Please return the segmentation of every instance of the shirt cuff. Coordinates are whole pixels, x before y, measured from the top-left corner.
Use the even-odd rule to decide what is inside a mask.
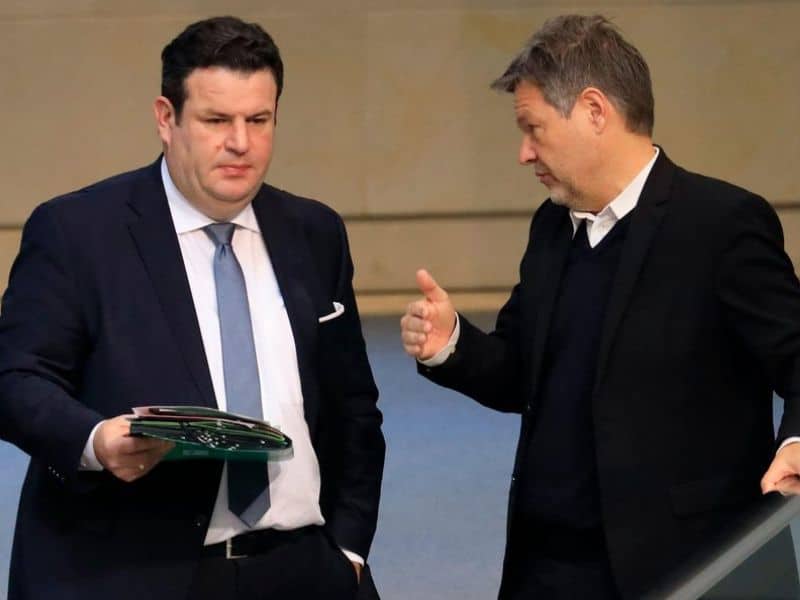
[[[800,442],[800,437],[796,436],[792,437],[789,437],[784,440],[780,445],[776,453],[783,449],[786,446],[790,444]]]
[[[364,558],[359,555],[353,552],[340,548],[340,549],[346,556],[350,561],[358,564],[363,567],[365,563]]]
[[[99,462],[94,451],[93,443],[97,430],[103,422],[103,420],[95,425],[90,434],[85,446],[80,460],[79,469],[81,471],[100,471],[104,470],[103,466]]]
[[[448,342],[441,350],[429,359],[422,360],[418,360],[419,363],[428,367],[434,367],[442,365],[450,356],[454,351],[460,335],[460,324],[458,314],[456,312],[456,320],[454,329]]]

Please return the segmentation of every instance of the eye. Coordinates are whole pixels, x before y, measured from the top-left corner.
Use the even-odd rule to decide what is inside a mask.
[[[220,124],[225,122],[225,119],[220,117],[212,117],[205,119],[205,122],[211,124]]]

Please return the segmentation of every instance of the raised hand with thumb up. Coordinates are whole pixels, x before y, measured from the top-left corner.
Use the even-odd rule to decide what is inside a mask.
[[[404,315],[401,319],[401,338],[405,351],[410,355],[421,360],[425,360],[437,354],[448,342],[454,330],[456,321],[455,310],[445,290],[441,288],[426,270],[421,269],[416,272],[416,282],[424,297],[409,304]]]

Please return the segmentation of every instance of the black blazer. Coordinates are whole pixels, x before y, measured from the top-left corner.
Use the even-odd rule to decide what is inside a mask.
[[[30,454],[31,460],[21,496],[10,570],[9,598],[66,598],[172,599],[184,596],[196,566],[218,487],[222,464],[214,461],[165,462],[134,484],[123,483],[106,472],[78,472],[79,459],[92,427],[101,419],[130,412],[132,406],[147,404],[216,404],[187,279],[156,160],[150,167],[123,174],[38,206],[25,226],[19,255],[13,265],[0,319],[0,436]],[[375,529],[384,456],[376,389],[368,363],[351,283],[353,271],[344,226],[338,215],[322,204],[264,185],[252,202],[285,303],[294,336],[307,421],[321,471],[321,506],[327,529],[338,544],[366,557]],[[346,307],[343,316],[320,324],[318,318],[331,312],[335,300]]]
[[[772,390],[787,399],[780,437],[800,432],[800,293],[792,265],[783,249],[782,230],[774,211],[764,199],[726,183],[690,173],[674,165],[661,150],[633,214],[605,316],[598,363],[591,401],[603,521],[613,573],[625,597],[636,598],[668,577],[697,551],[706,550],[759,502],[759,482],[775,451],[772,421]],[[462,392],[496,410],[522,413],[520,440],[510,490],[507,546],[501,597],[511,589],[519,564],[515,550],[522,541],[514,526],[517,509],[515,491],[526,470],[521,457],[537,414],[537,394],[547,335],[573,231],[567,209],[546,201],[531,222],[529,243],[520,266],[520,281],[499,314],[495,332],[486,335],[461,317],[462,331],[455,352],[442,367],[419,369],[429,379]]]

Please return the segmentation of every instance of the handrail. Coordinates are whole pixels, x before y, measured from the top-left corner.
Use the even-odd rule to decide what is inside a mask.
[[[791,521],[800,514],[800,497],[793,497],[786,500],[765,518],[752,527],[748,528],[747,532],[728,546],[721,552],[693,570],[689,575],[674,583],[668,588],[659,590],[651,597],[673,600],[694,600],[706,593],[779,533],[784,530]]]

